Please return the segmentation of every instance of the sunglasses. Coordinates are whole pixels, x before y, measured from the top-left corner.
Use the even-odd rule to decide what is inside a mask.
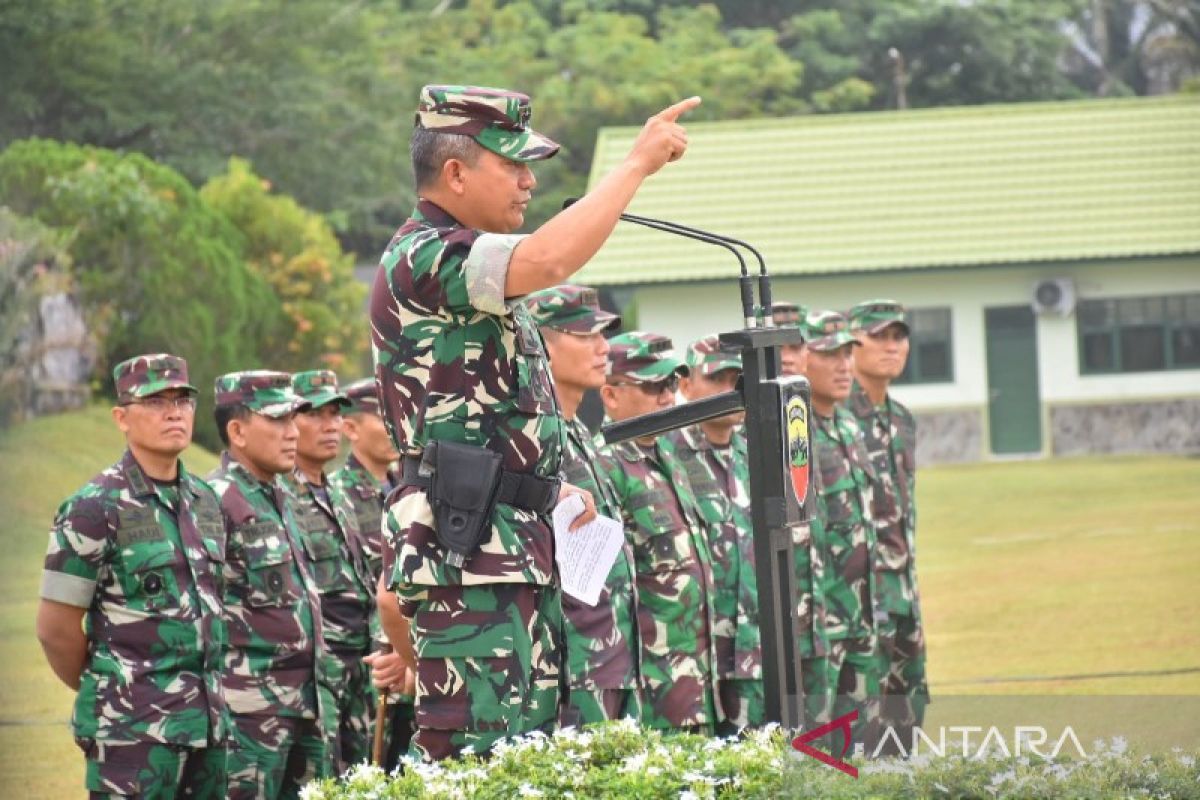
[[[645,394],[651,396],[656,396],[660,395],[664,392],[674,393],[678,388],[679,384],[679,375],[673,375],[665,379],[653,382],[643,382],[623,381],[611,383],[612,385],[619,386],[626,386],[635,387]]]

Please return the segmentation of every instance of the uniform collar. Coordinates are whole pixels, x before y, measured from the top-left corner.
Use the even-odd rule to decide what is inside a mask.
[[[156,495],[156,491],[153,481],[149,479],[129,448],[126,448],[120,461],[120,466],[124,480],[135,497],[143,498]],[[182,488],[186,488],[193,497],[198,496],[199,490],[194,484],[192,477],[185,468],[183,463],[181,459],[177,462],[178,476],[178,485]]]
[[[271,495],[280,484],[276,478],[269,482],[264,482],[257,477],[244,465],[230,454],[228,450],[224,450],[221,456],[221,464],[222,468],[243,484],[248,484],[250,488],[260,490]]]
[[[442,208],[434,202],[424,198],[419,198],[414,212],[413,217],[436,228],[465,227]]]

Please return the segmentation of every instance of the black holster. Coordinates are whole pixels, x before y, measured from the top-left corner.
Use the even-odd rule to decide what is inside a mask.
[[[418,475],[429,478],[427,495],[434,514],[436,534],[440,543],[447,550],[446,563],[451,566],[461,567],[466,558],[472,555],[490,535],[492,514],[496,504],[501,480],[503,459],[501,455],[486,448],[451,442],[439,441],[428,443],[422,455]]]

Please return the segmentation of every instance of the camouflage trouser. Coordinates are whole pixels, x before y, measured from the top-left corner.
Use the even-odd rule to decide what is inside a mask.
[[[425,599],[418,603],[411,623],[417,659],[416,733],[411,743],[415,754],[436,761],[468,752],[487,753],[499,739],[537,730],[550,731],[555,727],[561,695],[560,664],[563,656],[561,603],[558,587],[521,584],[494,584],[474,586],[430,587]]]
[[[912,728],[923,724],[925,708],[930,701],[925,671],[925,651],[920,619],[910,615],[890,615],[879,627],[881,692],[884,696],[882,711],[885,723],[893,728],[902,742],[910,742]]]
[[[338,735],[341,749],[342,769],[370,759],[373,740],[373,726],[375,697],[371,680],[370,667],[361,660],[366,652],[354,654],[336,654],[342,664],[344,682],[336,698],[338,717]]]
[[[743,679],[723,678],[718,680],[717,689],[725,719],[716,726],[716,735],[727,736],[735,734],[743,728],[761,726],[764,720],[765,708],[764,687],[761,679]]]
[[[603,721],[630,718],[638,721],[641,717],[641,707],[637,690],[633,688],[601,689],[573,688],[569,690],[568,700],[560,711],[559,724],[564,727],[572,726],[577,727]]]
[[[316,720],[296,717],[233,715],[234,740],[229,749],[227,767],[229,784],[227,797],[231,800],[274,800],[278,798],[297,798],[300,790],[308,782],[319,777],[332,777],[325,743]]]
[[[828,659],[824,656],[801,659],[801,675],[804,697],[804,728],[812,729],[829,722],[832,718],[834,688],[830,681]]]
[[[864,638],[845,638],[831,641],[827,658],[829,682],[836,690],[831,718],[836,719],[855,710],[860,713],[852,729],[853,744],[863,744],[868,755],[874,751],[881,735],[880,704],[879,655],[875,640]],[[840,736],[832,735],[834,747],[841,748]],[[841,752],[840,748],[831,752]]]
[[[170,800],[174,798],[205,798],[220,800],[226,795],[225,747],[192,748],[149,742],[120,742],[88,739],[78,741],[86,756],[85,784],[91,799],[134,797],[149,800]]]

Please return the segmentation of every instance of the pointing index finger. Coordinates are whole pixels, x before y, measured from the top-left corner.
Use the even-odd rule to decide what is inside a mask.
[[[700,96],[692,96],[676,103],[668,107],[659,113],[657,117],[666,121],[673,122],[678,119],[681,115],[693,109],[702,103]]]

